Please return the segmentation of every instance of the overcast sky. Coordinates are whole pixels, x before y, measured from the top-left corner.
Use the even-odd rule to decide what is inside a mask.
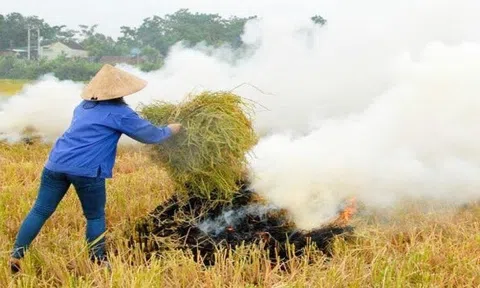
[[[216,13],[227,16],[234,15],[240,16],[276,14],[280,17],[283,13],[308,14],[320,13],[319,0],[242,0],[133,0],[86,0],[78,1],[56,0],[15,0],[11,1],[4,1],[0,6],[0,14],[7,14],[15,11],[28,15],[36,15],[44,19],[52,25],[64,24],[71,28],[77,29],[79,24],[84,24],[88,25],[99,24],[98,31],[114,36],[119,36],[120,26],[139,26],[143,19],[155,15],[163,15],[167,13],[172,13],[182,8],[187,8],[194,12],[203,12]]]

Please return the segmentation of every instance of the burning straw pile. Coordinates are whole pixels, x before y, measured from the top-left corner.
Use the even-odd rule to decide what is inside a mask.
[[[179,189],[177,193],[137,223],[134,234],[130,238],[130,245],[138,244],[148,257],[170,249],[181,249],[191,252],[195,255],[195,259],[209,265],[215,262],[215,252],[225,248],[233,250],[239,245],[257,245],[269,253],[270,259],[274,262],[288,258],[292,254],[291,245],[295,248],[293,254],[299,256],[309,244],[313,244],[326,254],[330,254],[329,246],[334,237],[351,231],[351,227],[336,223],[310,231],[302,231],[296,228],[289,216],[288,211],[272,206],[253,191],[248,189],[248,182],[243,178],[246,167],[246,154],[255,144],[257,140],[250,120],[245,113],[245,102],[238,96],[229,92],[219,93],[205,92],[197,96],[191,96],[185,102],[175,105],[168,103],[158,103],[143,108],[141,113],[149,120],[156,124],[162,125],[166,123],[179,122],[184,125],[184,131],[154,149],[154,157],[166,166]],[[351,210],[343,210],[339,217],[344,220],[349,217]]]

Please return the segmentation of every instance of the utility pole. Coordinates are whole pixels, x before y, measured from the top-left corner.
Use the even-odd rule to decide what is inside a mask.
[[[41,45],[40,30],[38,26],[37,29],[37,61],[39,61],[41,56]]]
[[[30,47],[31,46],[30,43],[31,34],[30,31],[30,26],[27,27],[28,31],[28,41],[27,39],[28,44],[27,47],[28,45],[27,49],[29,50],[27,50],[28,60],[32,59],[31,58]]]

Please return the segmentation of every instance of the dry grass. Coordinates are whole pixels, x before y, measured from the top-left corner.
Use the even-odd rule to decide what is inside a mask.
[[[154,161],[167,164],[166,168],[177,184],[177,190],[187,193],[185,187],[188,186],[188,196],[195,196],[211,200],[230,202],[239,188],[238,183],[242,178],[247,165],[246,154],[256,144],[257,138],[250,119],[251,107],[247,100],[230,92],[212,92],[206,91],[197,95],[193,94],[177,105],[171,103],[159,102],[143,107],[141,112],[145,118],[157,125],[165,125],[165,123],[181,123],[183,127],[180,133],[153,149]]]
[[[459,211],[442,210],[434,213],[419,212],[423,205],[410,205],[406,208],[394,211],[388,216],[379,212],[359,215],[354,220],[358,237],[354,243],[336,242],[336,257],[325,263],[321,255],[311,254],[316,263],[308,265],[301,259],[292,259],[287,272],[275,267],[270,267],[263,256],[256,251],[237,251],[235,256],[208,269],[197,264],[182,253],[168,252],[160,259],[145,264],[140,253],[128,249],[122,235],[129,222],[143,216],[164,200],[172,191],[172,184],[165,172],[151,163],[143,152],[128,148],[120,149],[114,179],[108,182],[108,200],[107,213],[109,229],[109,247],[118,249],[119,255],[112,258],[113,274],[109,274],[89,264],[83,240],[85,223],[75,193],[69,193],[42,231],[24,262],[25,273],[13,279],[5,263],[18,227],[34,201],[42,165],[49,150],[48,146],[0,145],[0,283],[0,287],[480,287],[480,207],[472,206]],[[251,258],[244,257],[250,252]]]
[[[4,79],[0,79],[0,96],[4,95],[5,96],[10,96],[15,94],[19,92],[27,81],[28,80],[18,80]]]

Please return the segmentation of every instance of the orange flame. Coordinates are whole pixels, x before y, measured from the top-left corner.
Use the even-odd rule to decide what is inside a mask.
[[[265,242],[269,242],[270,238],[270,234],[267,232],[258,232],[256,233],[259,238],[263,241]]]
[[[346,202],[348,203],[344,209],[340,213],[336,220],[334,222],[335,225],[340,226],[346,226],[353,216],[357,211],[357,204],[356,199],[357,198],[353,197]]]

